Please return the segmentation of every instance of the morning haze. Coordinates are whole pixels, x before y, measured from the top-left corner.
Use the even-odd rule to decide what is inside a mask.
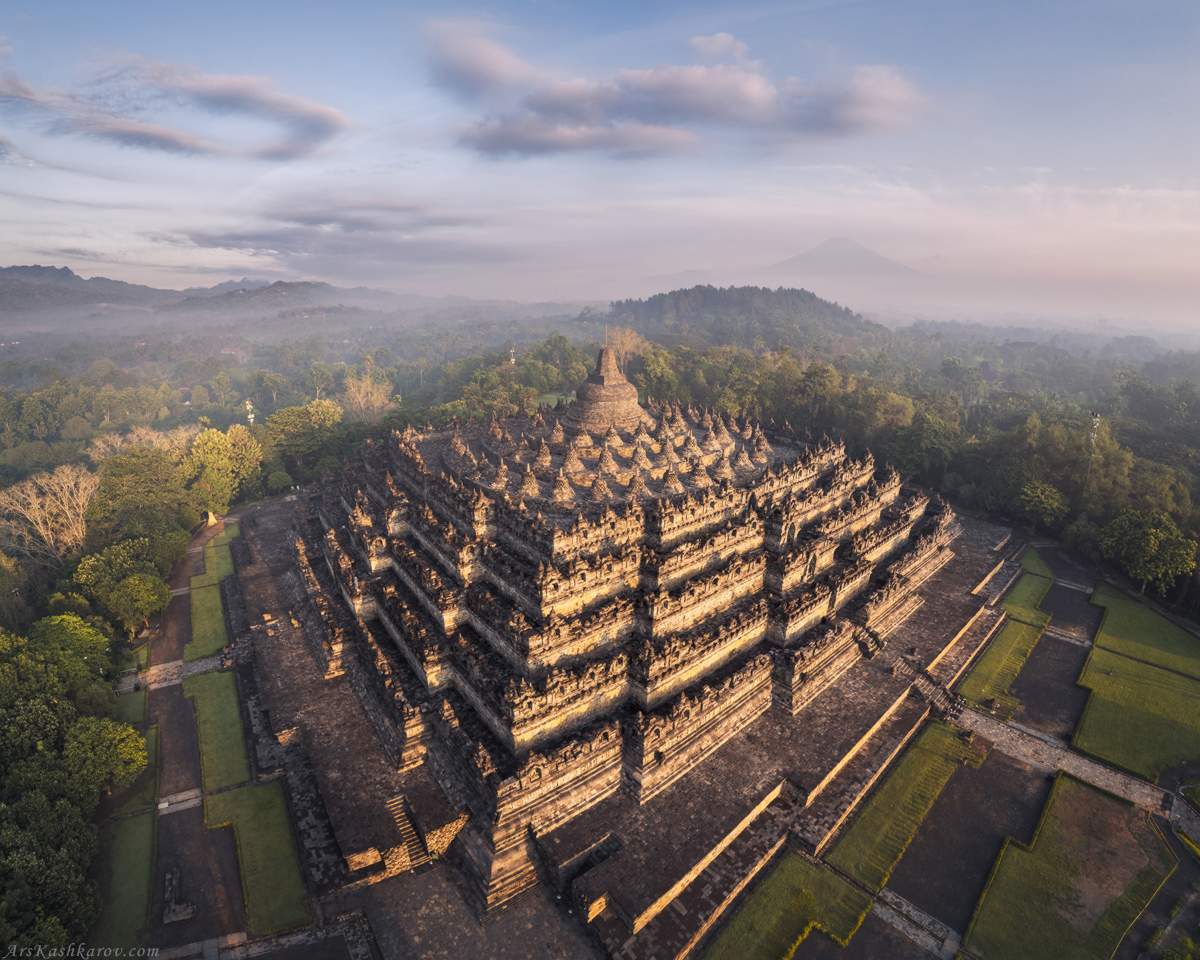
[[[654,960],[1200,958],[1200,383],[1196,5],[939,3],[492,5],[210,3],[189,8],[0,2],[0,937],[9,955],[344,960],[483,957]]]

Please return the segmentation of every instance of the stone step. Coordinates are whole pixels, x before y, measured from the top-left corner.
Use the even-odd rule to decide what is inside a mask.
[[[408,852],[409,866],[414,867],[430,862],[430,858],[412,824],[407,809],[407,805],[403,794],[399,794],[387,801],[386,806],[394,819],[402,839],[402,844]]]

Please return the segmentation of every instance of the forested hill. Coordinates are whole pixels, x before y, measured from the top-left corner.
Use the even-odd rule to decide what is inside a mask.
[[[611,319],[661,341],[697,339],[713,345],[774,348],[780,344],[818,352],[847,353],[860,348],[878,348],[887,341],[888,330],[845,307],[829,302],[806,290],[790,288],[733,287],[723,288],[705,285],[654,295],[647,299],[616,301],[611,306]]]

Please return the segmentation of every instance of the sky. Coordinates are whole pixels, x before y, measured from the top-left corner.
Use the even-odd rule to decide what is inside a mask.
[[[231,278],[312,279],[429,295],[562,299],[642,296],[682,275],[740,282],[831,237],[848,237],[936,279],[965,305],[1200,324],[1200,9],[1195,0],[982,3],[957,0],[780,3],[674,2],[411,4],[362,0],[170,4],[124,0],[0,0],[0,264],[65,264],[79,273],[171,287],[206,286]]]

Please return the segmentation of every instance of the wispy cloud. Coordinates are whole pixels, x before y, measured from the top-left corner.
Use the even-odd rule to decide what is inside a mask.
[[[267,78],[257,76],[205,74],[190,68],[128,56],[113,62],[81,89],[71,91],[35,90],[10,69],[0,79],[0,105],[32,110],[50,119],[53,132],[87,135],[129,147],[194,155],[235,156],[287,160],[309,155],[351,124],[347,117],[335,108],[276,90]],[[265,132],[260,141],[247,146],[203,136],[155,120],[154,112],[177,107],[193,108],[209,114],[222,115],[234,114],[263,122],[283,131],[282,138]]]
[[[474,21],[444,21],[431,26],[429,35],[435,75],[441,83],[488,111],[461,133],[461,143],[490,154],[530,154],[573,151],[604,151],[620,155],[659,154],[696,146],[702,128],[715,125],[785,136],[847,136],[877,132],[901,125],[912,116],[920,98],[911,83],[895,68],[881,65],[859,67],[841,84],[810,83],[792,76],[778,86],[767,77],[762,62],[748,59],[748,45],[725,33],[691,38],[692,47],[716,63],[683,65],[663,64],[648,69],[624,69],[605,80],[558,76],[524,60],[489,35],[487,26]]]

